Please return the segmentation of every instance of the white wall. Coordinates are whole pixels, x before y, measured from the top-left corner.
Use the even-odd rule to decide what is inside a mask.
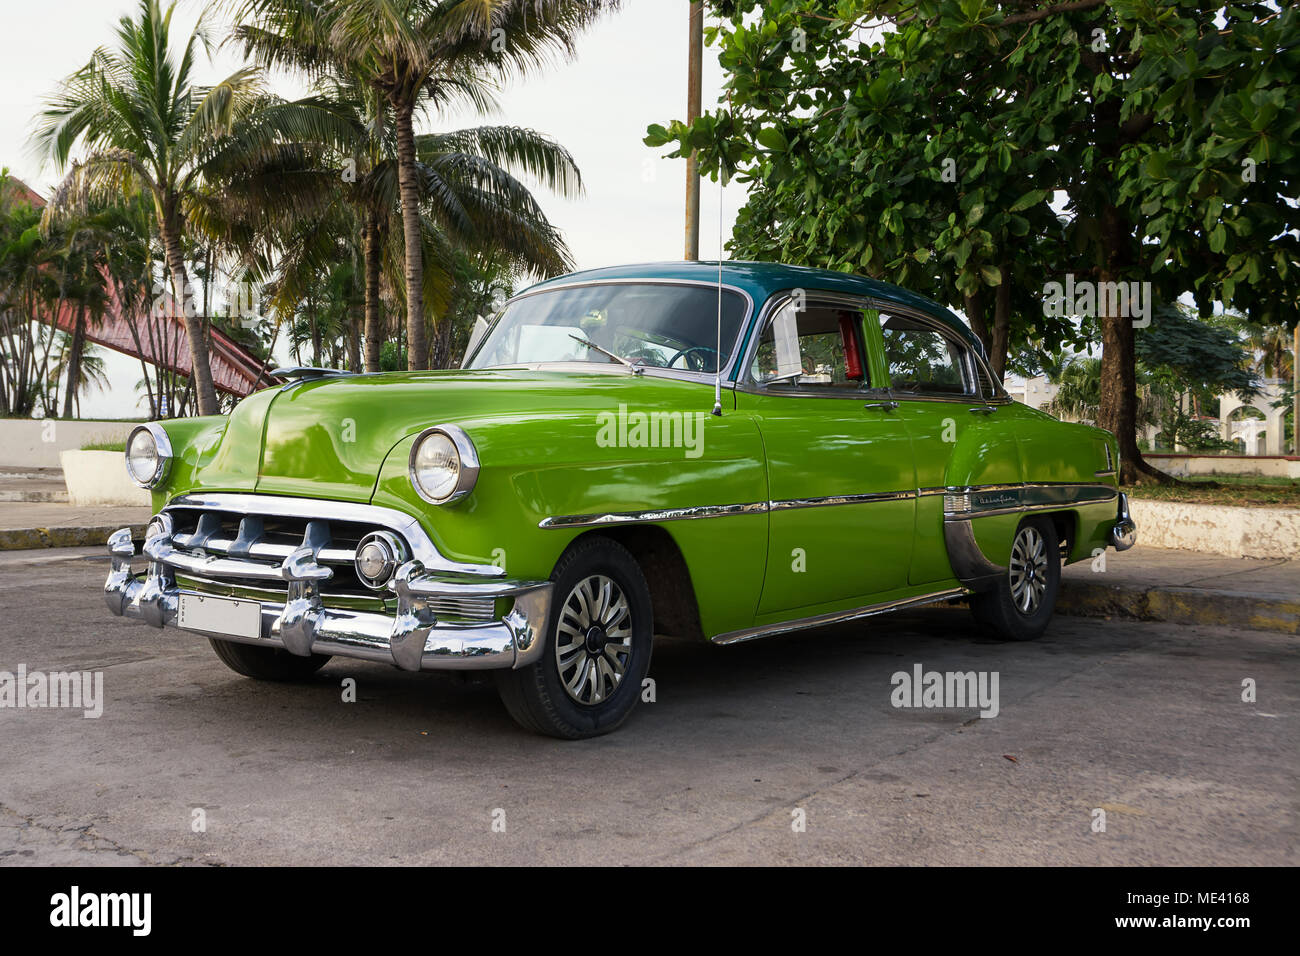
[[[80,449],[83,444],[94,442],[123,442],[136,423],[119,422],[0,419],[0,466],[41,467],[57,468],[61,466],[60,452]]]

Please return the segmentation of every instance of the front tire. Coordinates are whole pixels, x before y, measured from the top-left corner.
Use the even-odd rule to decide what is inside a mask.
[[[1025,641],[1037,639],[1044,633],[1051,619],[1059,590],[1061,567],[1059,538],[1050,518],[1025,518],[1018,526],[1007,571],[992,590],[971,596],[970,607],[973,615],[985,635],[1004,640]]]
[[[497,673],[498,690],[505,706],[517,723],[537,733],[564,739],[584,739],[612,732],[625,721],[638,701],[651,660],[653,629],[650,590],[636,560],[625,547],[605,537],[589,537],[574,544],[561,558],[552,575],[553,599],[546,627],[546,640],[539,659],[527,667]]]
[[[313,674],[332,658],[328,655],[297,656],[279,648],[250,645],[211,637],[210,642],[217,655],[229,668],[243,676],[266,681],[286,682],[302,680]]]

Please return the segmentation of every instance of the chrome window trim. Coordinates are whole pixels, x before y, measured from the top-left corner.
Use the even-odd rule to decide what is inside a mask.
[[[849,399],[858,401],[871,390],[866,384],[853,388],[826,388],[810,387],[806,391],[797,386],[775,387],[758,382],[752,375],[752,365],[766,324],[777,311],[793,298],[794,288],[777,291],[769,296],[755,323],[752,334],[733,378],[736,390],[750,394],[773,395],[784,397]],[[850,293],[804,289],[808,304],[819,301],[859,308],[869,301],[867,297]],[[863,340],[864,378],[870,380],[870,345]]]
[[[910,401],[969,402],[982,402],[988,405],[1000,405],[1011,404],[1013,400],[993,374],[982,354],[970,343],[958,340],[966,356],[967,373],[972,375],[976,388],[975,393],[958,396],[933,395],[890,390]],[[873,297],[868,301],[880,311],[888,309],[924,323],[950,339],[954,338],[953,330],[936,318],[907,305]],[[981,369],[996,391],[992,396],[985,396],[979,386]]]
[[[180,508],[227,512],[238,515],[256,515],[294,518],[308,520],[316,519],[335,520],[378,525],[400,534],[410,547],[414,557],[430,571],[475,577],[504,577],[505,570],[496,566],[456,562],[444,557],[417,521],[403,512],[380,506],[313,498],[301,498],[250,493],[189,493],[174,497],[163,509],[163,513]]]
[[[547,285],[526,290],[511,297],[496,316],[466,363],[466,371],[477,371],[521,367],[546,368],[578,364],[602,367],[607,363],[514,363],[486,366],[482,369],[471,369],[467,367],[489,339],[511,304],[525,298],[561,290],[604,285],[671,285],[704,287],[712,289],[720,288],[741,295],[746,308],[738,325],[737,335],[731,345],[729,373],[724,373],[724,385],[735,386],[735,354],[744,338],[754,314],[754,299],[745,289],[727,282],[718,283],[705,280],[651,277],[646,278],[619,278],[593,279]],[[644,373],[669,373],[658,377],[665,377],[713,383],[716,377],[715,373],[695,372],[643,365]],[[714,315],[714,329],[717,322]]]

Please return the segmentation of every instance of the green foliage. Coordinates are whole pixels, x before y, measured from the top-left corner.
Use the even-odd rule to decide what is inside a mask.
[[[695,149],[709,174],[738,178],[751,188],[729,246],[737,257],[785,261],[863,273],[915,289],[965,312],[997,362],[1002,351],[1048,353],[1109,328],[1100,417],[1132,447],[1136,385],[1130,363],[1133,336],[1115,316],[1075,325],[1042,316],[1043,286],[1067,273],[1097,281],[1149,282],[1155,302],[1173,302],[1190,291],[1205,315],[1216,300],[1270,326],[1295,326],[1300,300],[1300,209],[1294,184],[1300,180],[1300,9],[1293,5],[1100,0],[1054,5],[966,0],[733,0],[712,5],[727,20],[711,34],[727,77],[725,103],[690,126],[678,121],[650,126],[645,142],[683,156]]]

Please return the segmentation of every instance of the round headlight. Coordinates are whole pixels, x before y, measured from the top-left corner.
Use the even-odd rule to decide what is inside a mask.
[[[151,423],[137,427],[131,432],[126,444],[125,455],[128,474],[135,483],[145,488],[153,488],[164,478],[171,458],[171,448],[164,431],[157,425]]]
[[[477,479],[479,465],[475,448],[465,432],[455,425],[440,425],[427,429],[418,436],[412,447],[409,463],[410,478],[416,491],[423,499],[436,504],[448,504],[469,494]]]

